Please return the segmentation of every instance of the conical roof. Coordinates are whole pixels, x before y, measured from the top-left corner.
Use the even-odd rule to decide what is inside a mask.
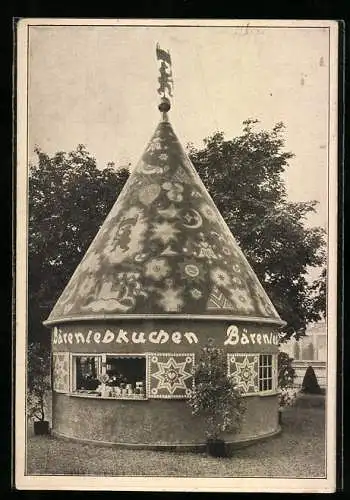
[[[270,323],[283,324],[279,316],[204,186],[176,136],[164,112],[163,117],[138,164],[133,170],[120,195],[98,233],[49,316],[47,324],[60,323],[68,320],[131,317],[136,315],[198,317],[218,316],[234,318],[261,319]]]

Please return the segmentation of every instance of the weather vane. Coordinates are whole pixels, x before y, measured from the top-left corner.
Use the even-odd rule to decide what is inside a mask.
[[[164,50],[160,48],[159,43],[157,43],[156,50],[157,60],[161,62],[159,70],[161,75],[158,77],[159,87],[157,90],[159,95],[162,97],[160,106],[159,107],[160,111],[167,112],[170,108],[170,100],[169,98],[173,97],[173,81],[172,74],[171,59],[169,51]]]

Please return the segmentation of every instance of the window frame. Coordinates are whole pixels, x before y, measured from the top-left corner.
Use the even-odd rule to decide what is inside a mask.
[[[133,353],[78,353],[70,353],[70,361],[69,365],[70,369],[70,376],[69,393],[73,395],[83,395],[84,393],[79,394],[76,388],[76,358],[83,357],[90,357],[98,359],[97,376],[107,373],[106,372],[107,357],[120,358],[143,358],[145,361],[145,377],[144,382],[145,392],[143,398],[137,398],[143,400],[148,399],[147,384],[148,368],[147,357],[147,353],[137,354]],[[96,399],[133,399],[133,396],[129,395],[129,396],[114,397],[106,398],[101,398],[101,396],[96,396]]]
[[[97,372],[97,376],[100,376],[102,372],[101,371],[101,367],[102,363],[100,354],[84,353],[70,353],[70,393],[76,394],[78,391],[75,386],[76,386],[76,362],[73,358],[84,357],[97,358],[98,360]]]
[[[148,353],[134,354],[136,353],[121,353],[123,354],[117,353],[103,353],[102,356],[102,370],[104,370],[100,373],[106,373],[107,369],[106,370],[107,364],[107,357],[120,358],[135,358],[139,359],[141,358],[145,360],[145,369],[144,390],[144,395],[143,399],[149,398],[147,390],[148,363],[147,361],[148,357]],[[132,398],[129,395],[130,399]],[[115,399],[119,399],[117,398],[112,398]]]
[[[277,389],[277,354],[273,353],[260,353],[258,360],[258,379],[259,389],[258,393],[263,395],[272,394],[276,393]],[[271,377],[260,377],[260,371],[263,367],[267,368],[271,367]],[[271,363],[266,365],[261,365],[261,360],[263,356],[269,357],[271,359]],[[265,389],[261,389],[261,382],[270,381],[271,379],[271,388]]]

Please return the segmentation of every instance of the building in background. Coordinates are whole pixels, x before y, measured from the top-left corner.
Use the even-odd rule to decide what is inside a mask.
[[[327,334],[326,321],[315,323],[310,323],[306,331],[306,335],[297,341],[294,337],[281,344],[280,350],[287,353],[293,359],[293,363],[296,373],[295,385],[299,387],[301,386],[307,367],[311,365],[315,372],[319,384],[321,388],[327,387]]]

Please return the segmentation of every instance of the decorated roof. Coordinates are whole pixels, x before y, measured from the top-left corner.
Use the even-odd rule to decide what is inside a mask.
[[[195,169],[176,136],[166,114],[163,117],[139,162],[133,170],[120,195],[98,233],[49,316],[47,323],[69,320],[124,317],[138,315],[164,315],[223,316],[249,318],[265,318],[281,324],[279,316],[200,179]]]

